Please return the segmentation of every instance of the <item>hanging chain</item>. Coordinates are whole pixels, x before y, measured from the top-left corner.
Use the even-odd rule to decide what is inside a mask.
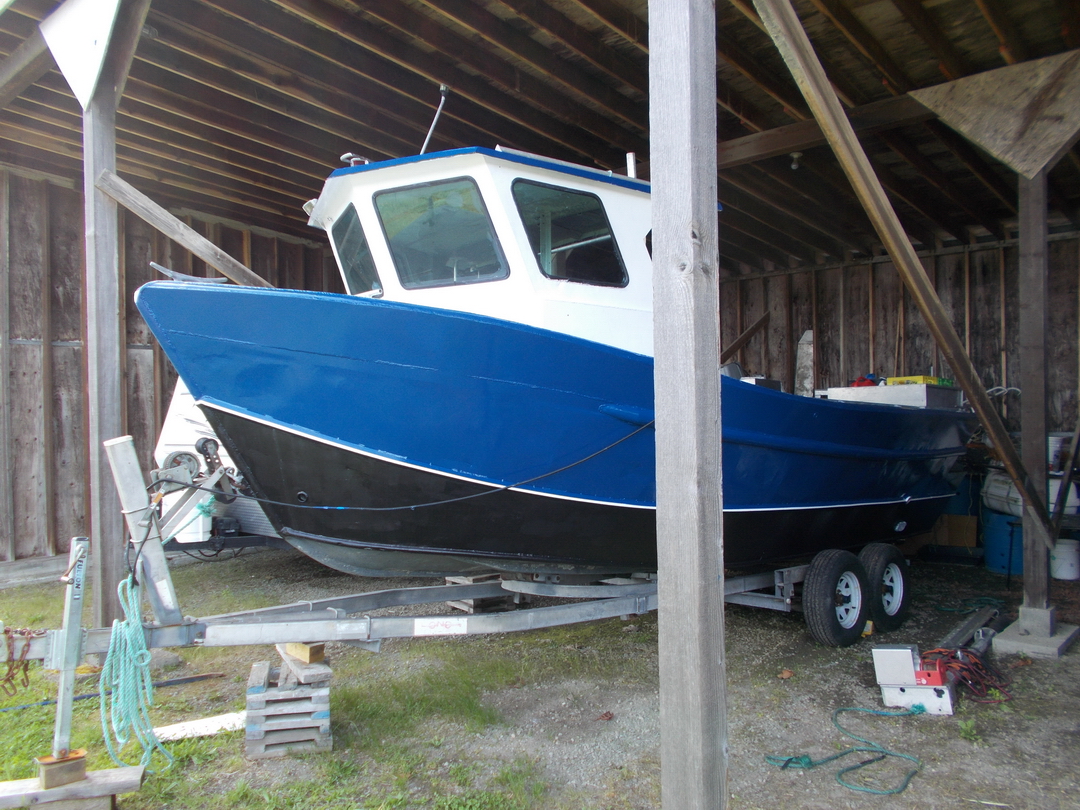
[[[20,685],[24,688],[29,686],[29,661],[27,657],[29,652],[31,639],[44,636],[48,631],[24,629],[16,629],[5,627],[4,631],[7,653],[7,671],[0,683],[0,689],[9,696],[14,696]],[[16,637],[23,639],[24,643],[18,657],[15,654],[15,643]]]

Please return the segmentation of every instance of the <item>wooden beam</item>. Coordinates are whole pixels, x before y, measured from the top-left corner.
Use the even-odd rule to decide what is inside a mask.
[[[404,122],[425,120],[410,152],[419,147],[438,98],[438,86],[443,80],[454,88],[453,101],[443,114],[436,137],[444,133],[471,145],[480,142],[512,142],[524,148],[548,153],[562,151],[565,158],[579,160],[609,155],[611,165],[624,162],[624,153],[612,149],[610,142],[593,136],[544,112],[542,104],[522,104],[520,99],[496,89],[437,54],[411,47],[379,27],[326,4],[297,6],[294,14],[271,5],[256,2],[224,3],[196,3],[189,0],[173,0],[157,11],[189,31],[210,31],[223,42],[244,42],[248,49],[282,65],[279,81],[290,85],[296,76],[333,76],[335,87],[352,85],[349,94],[375,106],[388,116]],[[549,93],[545,103],[556,103],[558,94]],[[251,26],[250,19],[259,19],[258,29]]]
[[[573,0],[575,5],[587,11],[614,33],[618,35],[643,53],[648,53],[648,23],[612,0]],[[717,104],[721,109],[737,118],[741,124],[752,131],[760,132],[770,128],[771,123],[761,110],[747,100],[741,91],[716,76]],[[767,73],[754,67],[756,62],[740,48],[738,53],[718,47],[718,55],[735,69],[741,71],[757,84],[762,85],[758,78]]]
[[[294,188],[285,182],[277,188],[271,187],[263,177],[247,173],[227,163],[206,161],[203,157],[175,147],[168,150],[152,139],[118,132],[117,140],[118,160],[125,173],[200,192],[220,200],[231,199],[259,210],[269,211],[278,215],[295,215],[302,210],[296,201],[312,191],[312,187]],[[76,160],[81,159],[81,143],[76,133],[45,120],[44,116],[25,118],[8,110],[6,122],[0,122],[0,137],[12,140],[35,139],[36,148]],[[167,159],[164,165],[177,167],[172,171],[163,168],[162,159]]]
[[[18,96],[37,81],[55,65],[53,58],[39,29],[35,28],[33,33],[0,64],[0,109],[4,109]]]
[[[638,16],[630,9],[613,0],[571,0],[572,4],[588,12],[607,27],[635,46],[642,52],[647,53],[649,48],[649,32],[648,23]]]
[[[813,4],[880,73],[891,92],[899,94],[907,91],[913,87],[913,83],[891,56],[881,43],[877,41],[852,12],[839,0],[811,0]]]
[[[812,119],[770,129],[723,142],[718,147],[718,168],[723,169],[771,157],[789,154],[795,151],[804,151],[826,143],[826,139],[817,122]],[[856,131],[869,133],[898,127],[934,118],[935,113],[909,95],[902,95],[861,106],[848,111],[849,120]]]
[[[423,4],[482,38],[496,49],[504,51],[515,59],[524,61],[542,74],[546,80],[559,86],[563,94],[578,98],[579,102],[598,106],[635,130],[644,129],[646,114],[644,107],[583,70],[480,6],[466,0],[420,0]],[[443,34],[451,50],[443,52],[468,65],[481,49],[470,43],[472,47],[460,48],[458,36],[445,30]],[[442,49],[439,44],[426,37],[427,44]]]
[[[780,81],[753,56],[746,51],[731,37],[726,34],[722,26],[718,24],[716,34],[718,59],[724,61],[784,108],[784,113],[797,121],[806,120],[811,117],[796,89]]]
[[[825,254],[838,258],[843,255],[843,247],[854,250],[864,250],[866,246],[860,244],[839,229],[837,221],[830,221],[827,214],[812,207],[807,200],[792,195],[788,189],[773,180],[774,175],[735,170],[723,173],[722,185],[730,185],[743,191],[793,220],[790,224],[774,215],[769,222],[792,237]]]
[[[1080,48],[1080,5],[1073,0],[1057,0],[1058,9],[1061,19],[1060,27],[1062,36],[1068,48]]]
[[[942,30],[937,22],[920,0],[891,0],[904,17],[933,52],[939,61],[939,68],[949,81],[969,74],[971,71],[964,58]]]
[[[755,4],[773,39],[821,125],[865,208],[959,384],[963,389],[1024,500],[1025,510],[1033,519],[1032,535],[1048,547],[1052,546],[1044,495],[1032,487],[1025,468],[1004,426],[919,259],[906,235],[831,88],[789,0],[755,0]]]
[[[114,201],[122,205],[231,280],[240,285],[268,287],[272,285],[208,240],[201,236],[183,222],[155,203],[109,169],[103,169],[97,180],[96,187],[109,196]]]
[[[369,22],[330,5],[285,0],[289,15],[252,0],[206,0],[227,13],[249,20],[254,19],[305,50],[312,50],[316,38],[307,26],[297,26],[296,16],[336,32],[326,46],[333,51],[341,50],[341,38],[361,47],[360,55],[350,48],[348,58],[374,53],[404,70],[404,83],[416,87],[418,75],[431,84],[413,96],[421,99],[433,96],[440,82],[452,85],[455,95],[471,99],[481,107],[579,150],[583,131],[597,137],[606,145],[595,152],[600,155],[613,144],[626,151],[646,152],[642,137],[625,129],[590,108],[552,92],[550,85],[498,58],[485,58],[486,51],[462,36],[443,43],[447,29],[416,13],[401,14],[408,7],[395,3],[376,3],[365,7],[365,12],[411,36],[436,39],[454,58],[414,47]],[[482,77],[457,67],[458,59],[470,64]],[[385,83],[388,65],[384,62],[374,75]],[[560,129],[558,122],[571,125]]]
[[[521,19],[526,20],[556,39],[596,68],[627,86],[643,93],[648,93],[648,74],[647,67],[609,46],[593,32],[582,27],[554,8],[550,3],[539,0],[499,0],[500,4],[512,10]]]
[[[998,239],[1005,239],[1005,232],[1002,223],[979,205],[970,199],[970,195],[961,189],[908,139],[891,132],[882,132],[876,136],[920,173],[925,180],[958,207],[983,226],[987,231]]]
[[[831,185],[828,178],[816,171],[818,161],[813,160],[807,165],[800,159],[799,170],[790,170],[790,156],[744,167],[735,172],[739,176],[756,178],[758,184],[766,184],[774,189],[774,193],[784,194],[794,203],[799,202],[807,209],[812,209],[831,223],[831,232],[836,235],[843,235],[842,244],[851,243],[849,248],[871,256],[876,240],[872,227],[861,206],[850,192],[850,185],[842,173],[837,170],[831,174],[839,177],[843,189],[838,190]]]
[[[1047,492],[1047,309],[1048,305],[1047,192],[1045,171],[1030,179],[1021,177],[1019,181],[1019,353],[1021,400],[1021,450],[1024,465],[1030,476],[1030,486],[1043,495]],[[1025,514],[1023,521],[1024,534],[1023,553],[1024,607],[1049,609],[1049,550],[1038,540],[1037,527],[1028,527],[1035,518]]]
[[[1022,41],[1016,28],[1005,12],[998,4],[996,0],[975,0],[975,3],[999,40],[999,52],[1007,64],[1011,65],[1028,60],[1028,50]]]
[[[725,808],[726,802],[727,743],[724,634],[724,593],[718,323],[719,310],[715,146],[715,9],[712,0],[671,0],[650,4],[650,115],[652,151],[657,498],[661,739],[661,801],[665,808]]]
[[[242,106],[252,105],[260,116],[283,115],[302,118],[306,125],[333,139],[335,147],[332,151],[342,152],[342,143],[349,144],[357,152],[374,159],[399,156],[414,151],[423,134],[374,109],[370,103],[358,103],[364,92],[353,83],[350,96],[345,95],[325,86],[320,87],[299,74],[286,82],[267,67],[245,60],[241,54],[225,52],[224,46],[211,42],[202,43],[182,30],[173,30],[170,37],[178,47],[160,37],[140,48],[139,60],[197,85],[208,85],[219,93],[234,97]],[[242,76],[237,70],[243,64],[251,69]],[[196,58],[187,54],[197,48],[200,56]],[[311,139],[315,144],[322,138]]]
[[[739,209],[735,203],[725,203],[725,209],[720,215],[727,237],[726,242],[736,242],[745,249],[757,255],[758,261],[767,260],[783,266],[788,265],[791,256],[807,263],[813,260],[813,252],[811,248],[787,237],[773,225],[766,225],[760,218],[752,216]],[[749,204],[753,203],[746,195],[742,195]],[[758,205],[759,210],[765,207]]]
[[[100,173],[114,170],[116,162],[115,145],[116,89],[124,86],[124,72],[131,61],[149,2],[142,0],[123,1],[117,15],[130,17],[111,38],[98,85],[83,116],[86,285],[87,429],[92,550],[91,563],[94,627],[106,627],[123,616],[116,588],[125,573],[126,538],[120,508],[102,442],[124,434],[123,405],[126,399],[124,382],[123,345],[125,338],[119,328],[125,306],[121,299],[119,228],[116,203],[97,189],[93,181]]]
[[[774,247],[775,252],[761,256],[783,266],[787,265],[789,256],[808,262],[814,262],[816,250],[832,254],[837,251],[836,245],[788,215],[767,205],[754,193],[745,191],[736,184],[719,181],[718,188],[724,209],[720,214],[720,218],[725,227],[733,228]]]
[[[745,330],[726,348],[720,353],[720,361],[721,365],[729,361],[762,329],[767,326],[770,320],[771,313],[767,310],[757,321]]]
[[[927,120],[923,125],[949,149],[978,180],[1013,214],[1017,214],[1016,192],[980,155],[967,140],[938,120]]]

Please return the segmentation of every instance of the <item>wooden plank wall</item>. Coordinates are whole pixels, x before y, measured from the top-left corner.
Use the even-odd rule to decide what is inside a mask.
[[[867,262],[727,276],[721,279],[721,342],[726,346],[765,311],[770,311],[770,324],[736,356],[746,372],[780,380],[788,392],[794,387],[793,347],[805,330],[815,330],[816,388],[845,385],[868,372],[886,376],[931,375],[951,377],[922,318],[890,261],[884,256]],[[922,261],[988,389],[1018,387],[1018,274],[1016,241],[939,250]],[[1048,376],[1047,387],[1049,431],[1073,431],[1077,422],[1080,367],[1080,233],[1052,235],[1049,250]],[[1008,429],[1019,430],[1019,393],[1010,390],[999,398]]]
[[[28,176],[0,167],[0,562],[67,554],[69,538],[88,533],[85,413],[83,212],[82,193],[64,180]],[[134,289],[156,275],[148,265],[151,260],[187,273],[206,275],[206,266],[135,216],[121,212],[121,262],[125,289],[122,315],[126,341],[127,392],[124,415],[127,431],[134,436],[141,461],[149,466],[156,435],[167,409],[176,374],[150,334],[133,303]],[[279,287],[343,291],[332,260],[316,241],[307,243],[188,216],[185,221]]]

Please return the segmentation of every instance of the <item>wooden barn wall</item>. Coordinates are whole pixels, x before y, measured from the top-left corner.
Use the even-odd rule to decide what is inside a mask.
[[[929,375],[951,377],[926,324],[890,261],[879,260],[803,270],[729,276],[721,280],[721,342],[727,346],[765,311],[770,313],[769,324],[735,356],[746,372],[780,380],[787,391],[792,391],[794,347],[805,330],[815,331],[816,389],[846,385],[868,372],[883,376]],[[995,394],[1009,430],[1019,430],[1018,251],[1014,241],[995,245],[943,250],[923,258],[924,266],[986,386]],[[1049,286],[1047,392],[1049,430],[1071,432],[1077,424],[1080,369],[1080,235],[1052,235],[1049,247]]]
[[[60,180],[29,177],[0,167],[0,563],[67,553],[69,538],[88,533],[83,291],[84,280],[83,208],[81,192]],[[121,210],[121,266],[125,292],[121,315],[125,341],[127,387],[124,414],[126,431],[134,437],[141,462],[149,466],[156,437],[167,410],[176,376],[132,302],[135,288],[156,276],[149,261],[196,275],[206,275],[206,266],[136,217]],[[332,260],[323,247],[187,216],[185,221],[278,287],[343,291]]]

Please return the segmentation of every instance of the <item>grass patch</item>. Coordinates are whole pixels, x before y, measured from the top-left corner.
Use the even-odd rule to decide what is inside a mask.
[[[651,614],[632,619],[633,633],[618,619],[506,635],[388,641],[382,654],[337,649],[332,655],[334,678],[330,701],[336,750],[323,754],[253,762],[243,758],[243,732],[165,744],[176,764],[148,776],[141,791],[121,797],[124,810],[184,809],[223,805],[236,808],[355,810],[359,808],[437,808],[441,810],[528,810],[548,806],[551,798],[534,762],[522,760],[509,764],[496,757],[461,754],[460,737],[501,722],[485,695],[504,688],[581,679],[639,683],[655,676],[656,615]],[[285,552],[262,552],[238,561],[173,567],[173,578],[184,614],[202,616],[260,607],[306,596],[311,586],[341,576]],[[151,720],[160,725],[240,710],[250,664],[277,656],[266,646],[255,648],[189,648],[178,650],[184,662],[178,670],[154,673],[154,680],[211,672],[225,672],[224,678],[156,690]],[[34,756],[50,753],[56,707],[45,706],[0,713],[0,781],[36,776]],[[40,585],[0,591],[0,617],[9,627],[59,628],[64,594],[59,585]],[[72,745],[89,749],[88,769],[114,768],[101,733],[97,697],[74,704]],[[29,686],[12,697],[0,694],[0,709],[56,699],[56,683],[33,663]],[[365,581],[343,577],[329,586],[341,593],[364,589]],[[96,677],[77,683],[76,694],[98,691]],[[131,745],[120,754],[127,762],[138,762],[142,752]]]

